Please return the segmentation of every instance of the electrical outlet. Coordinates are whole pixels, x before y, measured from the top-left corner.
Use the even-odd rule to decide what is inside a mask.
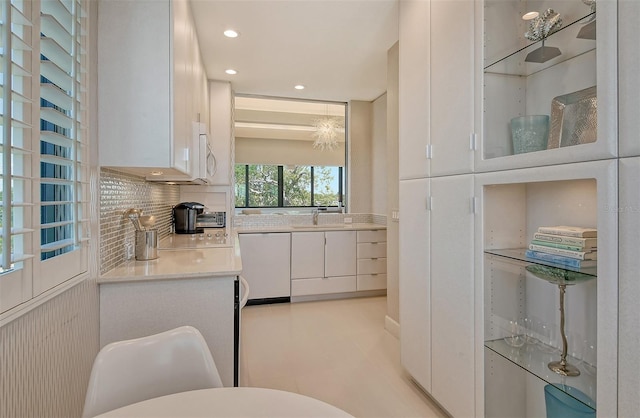
[[[131,241],[127,239],[124,244],[124,256],[125,260],[131,260],[134,256],[134,249],[133,245]]]
[[[350,217],[346,218],[344,218],[344,223],[347,224],[351,224],[352,222],[352,218]]]

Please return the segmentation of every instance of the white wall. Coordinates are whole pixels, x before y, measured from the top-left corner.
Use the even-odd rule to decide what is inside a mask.
[[[387,163],[386,159],[387,153],[387,94],[385,93],[374,101],[372,105],[372,122],[371,161],[371,208],[373,213],[378,214],[386,214],[387,210]]]
[[[398,250],[399,232],[399,223],[392,219],[392,211],[397,211],[399,207],[399,164],[398,125],[399,111],[398,100],[399,46],[397,42],[387,53],[387,96],[386,100],[387,106],[386,126],[387,130],[386,149],[386,196],[387,202],[386,206],[387,224],[387,317],[399,324],[399,254]]]
[[[345,156],[345,152],[344,143],[340,143],[338,147],[335,151],[323,151],[313,148],[313,142],[309,141],[272,139],[251,138],[235,137],[235,162],[241,164],[266,164],[289,165],[311,165],[344,166]]]
[[[373,104],[371,102],[357,101],[350,101],[348,108],[349,115],[348,120],[348,157],[349,161],[347,174],[348,206],[349,212],[360,213],[371,213],[371,192],[372,188],[371,173],[371,149],[372,127],[371,121]]]

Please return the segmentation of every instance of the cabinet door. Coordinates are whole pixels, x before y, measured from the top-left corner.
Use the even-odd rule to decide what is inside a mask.
[[[640,391],[640,360],[637,354],[640,343],[640,335],[637,331],[640,327],[640,308],[638,304],[638,295],[640,295],[640,282],[637,275],[640,270],[640,261],[638,257],[640,222],[640,187],[638,187],[638,178],[640,178],[640,157],[626,158],[620,160],[619,233],[619,293],[620,297],[619,304],[619,330],[625,330],[619,333],[619,364],[624,366],[619,368],[618,395],[619,405],[618,416],[631,416],[636,415],[640,409],[640,399],[638,395]]]
[[[401,327],[400,338],[401,360],[403,366],[425,390],[431,391],[431,354],[430,321],[431,309],[430,305],[429,260],[430,249],[429,228],[430,214],[427,209],[427,197],[429,193],[429,179],[419,179],[417,180],[403,180],[399,182],[399,206],[400,210],[399,231],[399,316]]]
[[[188,4],[186,0],[171,1],[173,23],[172,28],[173,80],[172,97],[173,127],[172,138],[173,143],[172,152],[172,163],[174,167],[186,173],[191,173],[189,162],[189,152],[192,136],[191,121],[189,117],[189,102],[192,98],[189,82],[189,28],[191,24]]]
[[[212,140],[212,148],[216,159],[217,169],[213,179],[213,185],[231,185],[231,134],[232,114],[231,110],[232,100],[231,84],[229,82],[217,81],[210,81],[209,86],[210,112],[210,132]]]
[[[473,262],[473,240],[474,226],[471,199],[473,195],[473,176],[463,175],[431,179],[431,269],[431,339],[432,381],[431,394],[453,416],[475,416],[474,393],[475,364],[474,359],[474,285]]]
[[[429,114],[430,110],[429,95],[429,81],[430,77],[429,56],[430,34],[429,28],[430,14],[430,3],[425,1],[401,1],[399,7],[399,106],[401,110],[399,114],[399,178],[404,179],[420,177],[427,177],[429,164],[426,153],[429,142]]]
[[[124,1],[109,1],[100,3],[98,30],[98,65],[100,72],[98,83],[98,95],[100,99],[100,110],[98,114],[98,123],[101,128],[99,157],[101,166],[112,167],[170,167],[171,101],[171,72],[170,3],[166,1],[140,2]]]
[[[291,234],[291,279],[310,278],[320,278],[324,277],[324,263],[325,253],[324,232],[295,232]]]
[[[619,128],[620,156],[640,156],[640,141],[637,136],[640,129],[640,121],[638,117],[638,109],[640,105],[640,80],[637,71],[640,66],[640,49],[637,42],[637,26],[640,21],[640,1],[619,1],[618,6],[618,13],[619,19],[618,23],[619,61],[618,69],[619,73]]]
[[[356,231],[327,231],[325,234],[325,277],[348,276],[355,276],[357,271],[356,256]]]
[[[264,234],[243,234],[239,235],[242,257],[243,270],[242,274],[249,284],[250,290],[249,299],[258,299],[290,296],[290,233],[266,233]]]
[[[431,176],[452,174],[471,173],[474,155],[471,145],[471,135],[473,131],[474,105],[474,32],[474,0],[447,1],[432,0],[430,15],[431,40],[430,49],[431,77],[430,90],[430,121],[432,154],[430,172]]]

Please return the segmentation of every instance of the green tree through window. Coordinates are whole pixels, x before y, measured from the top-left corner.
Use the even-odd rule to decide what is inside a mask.
[[[235,207],[300,207],[323,206],[337,206],[342,202],[343,188],[343,167],[286,166],[266,165],[251,165],[237,164],[235,168]]]

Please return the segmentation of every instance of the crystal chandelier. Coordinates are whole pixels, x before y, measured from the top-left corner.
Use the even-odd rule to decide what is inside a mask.
[[[312,135],[315,139],[313,145],[314,149],[333,151],[337,149],[338,145],[338,136],[343,127],[339,119],[328,116],[316,119],[313,122],[315,130]]]

